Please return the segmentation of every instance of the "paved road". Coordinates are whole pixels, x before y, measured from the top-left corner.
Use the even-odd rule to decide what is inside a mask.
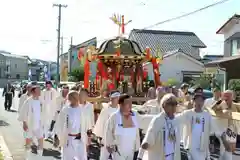
[[[4,100],[1,96],[0,99],[0,133],[4,138],[11,153],[12,153],[13,157],[14,160],[24,160],[24,148],[23,146],[24,142],[21,125],[17,120],[17,113],[13,111],[14,112],[9,112],[4,110],[4,106],[3,105]],[[44,145],[46,149],[44,152],[45,157],[39,157],[35,155],[31,155],[28,160],[55,160],[59,159],[59,154],[56,150],[52,150],[52,146],[50,143],[46,142]],[[18,106],[18,99],[19,98],[15,97],[12,108],[13,110],[17,110]],[[233,160],[239,160],[240,156],[234,156]],[[0,89],[0,97],[2,94],[2,89]]]
[[[5,112],[3,104],[4,100],[1,96],[0,99],[0,134],[3,136],[6,143],[12,155],[14,160],[24,160],[25,152],[24,153],[24,148],[23,146],[24,142],[21,125],[17,120],[17,112],[13,111],[12,112],[6,111]],[[58,158],[59,154],[56,150],[51,150],[52,146],[50,143],[46,142],[44,145],[46,149],[43,153],[47,156],[40,158],[33,154],[29,160],[35,159],[34,160],[54,160],[58,159],[53,157],[55,154]],[[18,103],[18,99],[16,96],[14,101],[12,109],[17,111]],[[0,96],[2,95],[2,91],[0,88]]]

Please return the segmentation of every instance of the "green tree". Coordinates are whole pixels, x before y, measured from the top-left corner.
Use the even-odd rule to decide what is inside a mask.
[[[84,67],[81,66],[80,68],[73,69],[73,71],[69,73],[69,77],[68,80],[70,81],[77,82],[85,80],[84,79]]]
[[[204,89],[209,89],[207,90],[211,89],[212,81],[212,76],[208,74],[203,74],[199,77],[192,80],[194,81],[191,82],[193,86],[193,88],[196,87],[200,86],[201,87]]]

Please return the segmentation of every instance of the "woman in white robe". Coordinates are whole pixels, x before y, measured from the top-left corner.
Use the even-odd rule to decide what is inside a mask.
[[[103,107],[99,115],[95,125],[93,131],[94,134],[101,139],[101,143],[104,142],[104,134],[106,131],[106,123],[108,119],[113,113],[117,111],[118,107],[118,101],[120,96],[120,92],[118,91],[111,91],[110,96],[110,102],[108,103],[102,103]],[[109,154],[106,149],[105,147],[101,147],[100,160],[106,160],[108,158]]]
[[[146,160],[179,160],[181,159],[180,152],[180,133],[179,135],[180,128],[180,124],[178,120],[176,119],[174,115],[176,111],[177,103],[176,97],[172,94],[168,94],[164,95],[161,101],[164,111],[162,112],[158,115],[153,118],[149,126],[146,134],[143,141],[140,149],[139,150],[138,159],[141,160],[141,159]]]
[[[42,156],[43,150],[43,129],[44,115],[42,102],[39,97],[40,95],[40,87],[38,86],[33,86],[31,90],[31,92],[32,96],[24,102],[23,106],[21,108],[18,119],[19,121],[23,122],[23,130],[25,131],[26,135],[26,141],[27,157],[29,156],[30,152],[30,146],[33,140],[33,138],[36,138],[38,141],[38,153],[41,157]]]
[[[56,124],[56,131],[57,135],[56,140],[58,137],[60,142],[60,146],[62,149],[62,160],[87,160],[86,147],[85,143],[82,138],[83,133],[82,128],[82,122],[84,118],[84,113],[83,115],[82,109],[79,105],[78,100],[78,93],[75,91],[71,91],[68,95],[68,99],[70,103],[70,105],[63,108],[59,115],[58,120]]]

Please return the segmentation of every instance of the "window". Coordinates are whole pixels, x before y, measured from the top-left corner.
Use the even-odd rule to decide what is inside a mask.
[[[231,54],[232,56],[236,55],[240,53],[240,40],[232,40],[231,47]]]
[[[16,76],[16,79],[20,79],[20,75],[18,73]]]
[[[17,64],[15,64],[15,68],[17,68]]]

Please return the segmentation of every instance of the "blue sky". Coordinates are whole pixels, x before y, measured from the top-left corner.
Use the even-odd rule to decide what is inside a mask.
[[[55,60],[56,56],[57,18],[58,13],[57,8],[53,8],[51,4],[60,2],[68,5],[67,9],[63,9],[62,26],[62,33],[64,37],[64,50],[67,51],[70,41],[70,37],[73,36],[74,44],[77,44],[96,36],[100,41],[117,35],[118,29],[108,18],[114,13],[124,14],[126,21],[131,19],[133,21],[125,28],[128,34],[132,28],[140,29],[156,23],[197,9],[220,0],[20,0],[0,0],[0,18],[1,22],[0,29],[0,50],[6,50],[15,54],[28,55],[32,58],[39,58],[47,60]],[[198,36],[209,48],[202,50],[202,54],[222,54],[223,50],[223,35],[216,35],[216,31],[234,14],[239,12],[240,0],[231,0],[227,2],[200,12],[191,16],[160,25],[150,29],[185,31],[190,31],[195,32]]]

